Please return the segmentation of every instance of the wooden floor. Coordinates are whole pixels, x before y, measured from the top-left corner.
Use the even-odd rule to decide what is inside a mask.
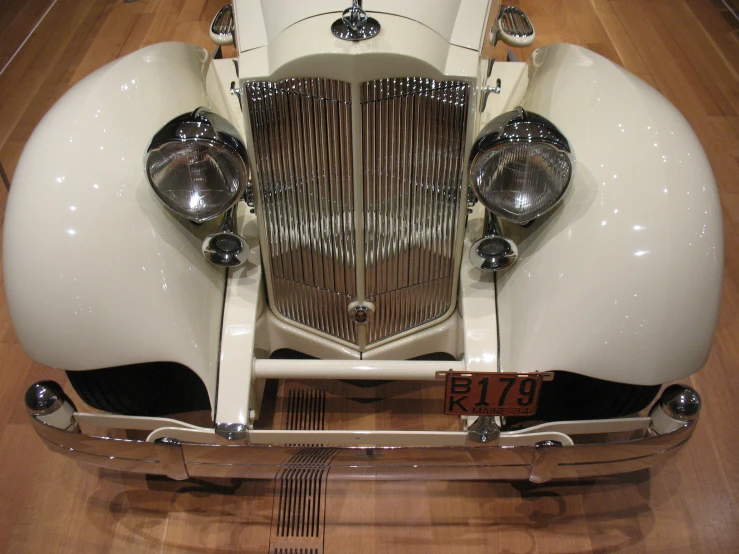
[[[739,552],[739,441],[731,422],[739,418],[739,130],[739,39],[711,0],[506,0],[522,6],[537,27],[537,46],[563,40],[583,45],[626,67],[666,95],[690,121],[707,150],[721,191],[726,241],[726,266],[719,329],[707,366],[690,380],[706,400],[700,428],[684,452],[663,467],[610,480],[538,486],[487,482],[374,483],[370,482],[328,483],[325,510],[324,552],[603,552]],[[178,483],[86,469],[47,451],[27,424],[22,397],[27,386],[40,378],[61,378],[56,372],[29,361],[16,341],[2,297],[0,307],[0,552],[266,552],[270,540],[275,485],[271,482],[228,481]],[[66,89],[99,66],[150,43],[174,39],[210,47],[206,27],[224,0],[59,0],[0,77],[0,159],[11,179],[23,145],[43,114]],[[0,25],[0,68],[25,36],[18,29],[31,29],[50,2],[4,0]],[[524,60],[532,49],[515,52]],[[0,205],[5,206],[6,193],[1,190]]]

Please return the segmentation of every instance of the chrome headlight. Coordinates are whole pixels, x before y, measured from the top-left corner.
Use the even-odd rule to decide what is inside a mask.
[[[156,194],[165,205],[175,213],[195,222],[202,222],[218,216],[237,203],[244,193],[248,178],[248,171],[246,150],[235,129],[228,121],[218,115],[201,108],[194,112],[177,117],[165,125],[154,137],[147,150],[146,163],[147,176]]]
[[[486,125],[471,151],[470,176],[471,186],[480,201],[488,210],[505,219],[521,224],[528,222],[540,216],[553,207],[562,197],[572,179],[574,167],[574,157],[568,141],[552,123],[543,117],[519,107],[514,111],[500,115]]]

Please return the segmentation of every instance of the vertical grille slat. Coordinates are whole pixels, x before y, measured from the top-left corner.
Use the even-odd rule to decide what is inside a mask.
[[[251,120],[260,207],[264,223],[270,264],[273,297],[271,301],[275,310],[287,318],[349,342],[356,343],[356,328],[349,321],[347,305],[356,295],[354,210],[350,88],[347,83],[320,79],[296,78],[275,82],[251,82],[244,85]]]
[[[375,318],[367,324],[370,344],[437,319],[451,308],[453,300],[453,273],[456,267],[455,244],[461,207],[463,174],[459,161],[464,153],[469,85],[458,81],[437,82],[429,79],[409,78],[405,79],[385,79],[364,84],[362,104],[364,148],[363,156],[365,216],[366,297],[376,305]]]
[[[287,128],[285,140],[285,146],[290,164],[289,182],[300,183],[301,176],[305,174],[302,168],[302,143],[294,144],[288,137],[299,136],[303,129],[299,116],[302,112],[301,108],[295,104],[300,100],[293,95],[287,95],[284,108],[287,114],[285,122]],[[292,215],[296,220],[296,224],[292,230],[292,235],[298,237],[305,234],[307,223],[296,210],[296,206],[305,202],[305,187],[301,187],[298,191],[294,186],[289,197],[289,209]],[[307,273],[311,273],[310,269],[311,265],[310,252],[306,249],[301,249],[296,254],[296,263],[292,266],[296,270],[291,274],[294,279],[300,278],[304,280]]]
[[[270,301],[275,311],[286,318],[363,348],[441,317],[453,306],[459,216],[463,212],[463,164],[470,85],[461,81],[436,81],[426,78],[396,78],[364,82],[359,88],[361,98],[353,98],[349,83],[322,79],[298,78],[275,82],[247,82],[244,86],[250,117],[258,198],[266,242],[263,249],[269,263]],[[356,245],[355,210],[354,148],[362,148],[363,245]],[[356,324],[349,319],[348,304],[357,298],[375,303],[375,314],[366,325],[366,338],[359,344]],[[364,290],[357,290],[356,253],[364,252]],[[353,144],[352,125],[361,125],[359,143]],[[352,120],[352,101],[361,103],[356,122]]]

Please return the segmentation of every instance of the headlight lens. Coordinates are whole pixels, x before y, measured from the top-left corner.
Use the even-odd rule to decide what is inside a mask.
[[[505,219],[522,224],[537,218],[553,207],[562,197],[572,179],[574,166],[574,157],[567,140],[553,124],[541,116],[519,108],[515,111],[504,114],[491,121],[483,130],[472,151],[470,169],[471,185],[478,198],[488,210]]]
[[[243,195],[248,178],[246,151],[233,126],[226,119],[200,108],[193,113],[180,116],[166,124],[155,136],[147,151],[146,164],[147,175],[154,191],[163,203],[175,213],[193,221],[202,222],[218,216],[234,205]]]

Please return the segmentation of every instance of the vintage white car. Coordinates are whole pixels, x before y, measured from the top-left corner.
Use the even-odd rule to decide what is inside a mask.
[[[48,112],[25,147],[12,184],[5,223],[4,269],[9,308],[19,340],[33,360],[62,370],[89,410],[79,413],[56,382],[34,384],[25,396],[33,427],[51,449],[90,465],[183,478],[202,476],[270,478],[289,467],[324,467],[333,477],[480,479],[529,479],[536,482],[644,469],[678,451],[695,430],[701,401],[694,389],[670,383],[698,371],[707,358],[716,325],[723,263],[721,212],[712,171],[692,128],[665,98],[628,72],[591,51],[564,43],[540,48],[527,63],[483,58],[486,43],[532,44],[535,29],[519,9],[484,0],[423,1],[357,0],[236,0],[217,14],[210,33],[217,44],[235,44],[235,59],[181,43],[154,44],[105,66],[74,86]]]

